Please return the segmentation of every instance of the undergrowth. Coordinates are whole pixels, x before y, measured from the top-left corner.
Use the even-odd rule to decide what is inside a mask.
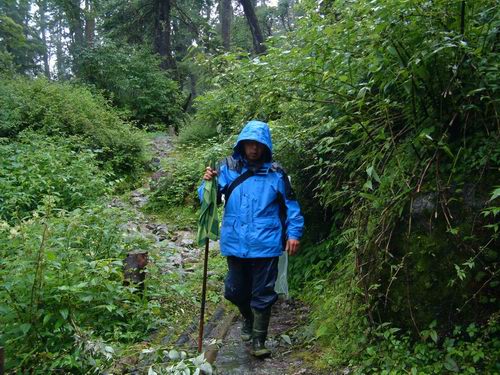
[[[116,109],[112,108],[104,98],[84,87],[65,83],[50,82],[42,78],[31,80],[23,78],[0,79],[0,136],[9,140],[15,140],[24,130],[30,130],[45,136],[67,137],[78,136],[78,142],[74,144],[75,150],[88,149],[95,153],[98,161],[115,173],[117,177],[136,176],[141,173],[145,165],[144,149],[145,144],[143,135],[121,119]]]
[[[497,40],[499,21],[495,1],[483,0],[472,3],[448,0],[435,2],[378,0],[374,1],[301,2],[300,7],[307,15],[289,35],[269,39],[267,55],[252,57],[237,54],[197,57],[202,68],[213,74],[213,89],[196,99],[192,134],[200,123],[217,132],[221,143],[240,130],[247,120],[258,119],[270,123],[277,159],[288,170],[307,218],[303,253],[290,261],[293,285],[313,294],[315,310],[313,323],[320,349],[332,353],[325,366],[351,366],[359,372],[388,373],[497,372],[496,367],[498,297],[496,291],[499,282],[498,191],[499,154],[498,85],[499,70]],[[479,330],[476,336],[464,332],[471,325]],[[192,136],[200,148],[204,143]],[[372,352],[377,345],[384,350]]]

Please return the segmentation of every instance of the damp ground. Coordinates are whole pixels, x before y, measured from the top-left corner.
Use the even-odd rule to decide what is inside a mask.
[[[217,348],[211,352],[214,374],[227,375],[320,375],[318,371],[311,368],[305,359],[304,330],[309,310],[305,305],[295,300],[281,297],[273,307],[268,338],[266,344],[272,351],[271,357],[264,359],[257,359],[250,354],[250,344],[242,342],[240,336],[242,321],[237,311],[221,300],[218,308],[207,314],[204,341],[204,349]],[[152,250],[161,256],[156,260],[164,273],[176,273],[181,279],[188,278],[203,265],[203,250],[196,246],[194,228],[178,228],[176,223],[165,222],[145,213],[143,208],[148,204],[150,194],[158,185],[165,173],[162,169],[162,160],[169,157],[174,145],[169,135],[156,135],[150,142],[150,152],[152,156],[150,162],[152,173],[142,186],[132,191],[123,198],[114,198],[109,205],[122,208],[130,212],[130,218],[123,228],[125,235],[147,238],[152,244]],[[192,353],[196,350],[198,327],[196,316],[200,313],[192,311],[193,323],[178,337],[163,333],[163,337],[155,337],[151,339]],[[142,374],[147,367],[145,362],[135,358],[130,363],[119,361],[114,368],[125,374]],[[211,242],[211,253],[218,252],[218,243]],[[209,271],[209,282],[213,282]]]
[[[266,346],[271,349],[271,356],[264,359],[257,359],[250,354],[251,344],[242,341],[240,337],[243,322],[239,315],[232,325],[222,343],[215,362],[217,373],[223,375],[297,375],[301,374],[310,375],[317,375],[318,371],[310,368],[302,358],[303,348],[302,337],[302,330],[308,314],[308,308],[304,305],[291,299],[286,300],[281,298],[273,307],[268,336]]]

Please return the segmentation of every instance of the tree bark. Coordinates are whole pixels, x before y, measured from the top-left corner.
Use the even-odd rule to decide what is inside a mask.
[[[67,13],[70,31],[72,35],[73,41],[73,49],[77,50],[83,46],[84,40],[84,28],[81,9],[80,6],[80,0],[71,0],[68,5]]]
[[[65,0],[61,2],[61,6],[66,16],[69,28],[71,38],[71,42],[68,49],[72,57],[72,71],[74,75],[78,76],[78,61],[77,57],[84,46],[85,41],[84,34],[84,23],[81,6],[81,0]]]
[[[41,39],[43,43],[43,54],[44,74],[49,80],[50,78],[49,52],[49,48],[47,40],[46,32],[47,22],[46,17],[47,5],[46,0],[41,0],[38,4],[39,8],[40,18],[40,29]]]
[[[126,287],[130,285],[135,286],[138,290],[138,294],[143,295],[144,289],[144,285],[146,273],[145,273],[148,262],[148,252],[144,251],[131,251],[127,256],[123,262],[124,279],[123,283]]]
[[[231,29],[232,11],[232,7],[231,0],[220,0],[220,13],[221,33],[223,46],[225,50],[229,50],[231,42],[230,41],[231,35],[230,33]]]
[[[239,0],[243,7],[244,13],[250,28],[252,35],[253,43],[256,54],[262,54],[266,52],[266,48],[264,44],[264,39],[255,12],[254,7],[251,0]]]
[[[57,75],[57,79],[61,80],[66,77],[66,73],[64,61],[63,38],[63,29],[60,18],[57,22],[56,39],[55,45],[56,49],[56,61]]]
[[[94,8],[94,4],[92,4],[92,0],[85,0],[85,38],[86,46],[91,47],[94,45],[95,29],[95,21]]]
[[[170,0],[156,0],[155,5],[155,50],[162,58],[161,68],[166,69],[175,69],[175,62],[172,55],[171,36],[171,5]]]

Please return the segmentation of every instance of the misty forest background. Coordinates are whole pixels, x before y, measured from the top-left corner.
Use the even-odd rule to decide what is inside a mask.
[[[163,273],[153,260],[148,269],[147,298],[141,298],[132,287],[123,285],[122,260],[131,249],[148,249],[150,244],[142,238],[123,236],[121,229],[132,213],[108,204],[114,196],[126,195],[152,173],[148,143],[161,132],[171,135],[176,148],[162,163],[164,172],[143,211],[189,229],[195,223],[198,206],[195,190],[207,160],[228,154],[236,135],[247,120],[258,119],[270,123],[275,145],[275,157],[290,174],[306,218],[306,232],[301,253],[289,261],[292,295],[312,307],[309,319],[295,345],[318,371],[349,368],[356,373],[399,374],[500,374],[499,305],[500,119],[499,115],[500,9],[496,0],[238,0],[2,0],[0,8],[0,344],[5,347],[7,371],[101,372],[137,349],[134,345],[161,327],[185,327],[199,304],[198,284],[188,285]]]

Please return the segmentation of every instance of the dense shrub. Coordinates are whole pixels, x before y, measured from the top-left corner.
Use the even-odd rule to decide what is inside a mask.
[[[11,221],[15,219],[23,218],[38,207],[46,196],[51,195],[57,199],[57,206],[70,210],[80,207],[101,197],[109,191],[109,185],[106,181],[106,174],[98,168],[94,153],[89,150],[73,151],[74,143],[78,144],[80,139],[76,138],[71,140],[58,137],[47,140],[33,133],[25,133],[19,141],[0,146],[0,219]]]
[[[466,3],[445,0],[436,2],[379,0],[328,2],[303,1],[301,5],[308,14],[288,38],[270,40],[267,55],[251,59],[225,55],[207,63],[224,69],[214,80],[214,90],[198,99],[195,121],[222,128],[221,134],[236,133],[245,121],[254,118],[270,121],[276,147],[276,157],[288,168],[306,212],[307,238],[315,247],[291,261],[295,284],[325,273],[326,287],[334,291],[332,299],[325,301],[325,312],[343,293],[352,299],[351,312],[369,327],[388,322],[410,334],[410,341],[422,339],[427,327],[436,319],[435,331],[439,336],[451,335],[454,326],[486,321],[498,308],[498,237],[495,213],[498,197],[491,193],[497,184],[500,159],[498,117],[498,51],[496,44],[499,23],[493,1],[484,0],[462,7]],[[338,338],[356,325],[344,312],[337,319],[315,321],[323,336],[336,336],[323,342],[336,344],[341,363],[354,362],[366,347],[356,348],[358,341]],[[337,284],[331,269],[343,264],[346,260],[351,262],[353,283]],[[366,331],[365,340],[375,337],[374,331]]]
[[[102,372],[109,369],[113,360],[130,355],[134,343],[142,342],[159,328],[168,330],[169,335],[180,334],[179,330],[190,322],[191,316],[185,311],[193,311],[199,304],[190,288],[198,288],[200,279],[191,280],[192,286],[186,286],[187,281],[174,273],[166,273],[160,268],[165,266],[165,253],[160,254],[150,241],[141,236],[125,230],[130,213],[123,209],[92,205],[69,211],[56,208],[56,197],[46,196],[32,216],[13,225],[0,220],[0,346],[5,347],[6,369],[13,373],[79,373]],[[123,260],[128,252],[134,250],[148,251],[150,260],[143,299],[134,286],[123,286]]]
[[[197,192],[197,188],[200,183],[204,168],[212,159],[217,160],[224,154],[225,146],[215,145],[213,139],[205,143],[206,149],[195,146],[180,145],[175,152],[163,161],[163,167],[165,175],[160,179],[155,190],[152,195],[150,201],[150,209],[157,210],[167,209],[173,207],[188,206],[193,208],[198,207],[199,203]]]
[[[217,128],[203,123],[197,122],[199,123],[190,123],[180,129],[178,140],[179,143],[188,145],[191,144],[201,144],[218,135]]]
[[[7,368],[32,369],[47,371],[58,369],[84,370],[97,361],[101,364],[114,354],[110,342],[128,340],[142,335],[148,325],[147,310],[141,300],[134,296],[131,289],[122,286],[121,268],[125,250],[140,244],[126,243],[119,229],[120,214],[114,210],[95,208],[78,209],[70,213],[51,208],[55,203],[52,197],[46,197],[34,215],[14,226],[0,220],[0,304],[2,311],[0,315],[0,341],[6,349]]]
[[[183,117],[182,112],[180,91],[177,83],[170,79],[165,71],[160,68],[160,58],[148,50],[140,50],[125,46],[117,46],[113,44],[106,44],[85,50],[80,55],[79,64],[79,78],[101,90],[106,97],[130,119],[137,122],[142,126],[153,125],[160,123],[165,127],[172,126],[177,129]]]
[[[28,129],[51,136],[52,135],[70,136],[75,135],[80,136],[82,143],[74,146],[81,148],[88,148],[99,154],[97,159],[112,167],[115,173],[133,174],[138,172],[142,169],[144,161],[144,142],[141,134],[122,121],[118,115],[101,96],[93,94],[86,88],[66,83],[55,83],[42,79],[29,80],[20,79],[0,80],[0,137],[14,138],[23,130]]]

